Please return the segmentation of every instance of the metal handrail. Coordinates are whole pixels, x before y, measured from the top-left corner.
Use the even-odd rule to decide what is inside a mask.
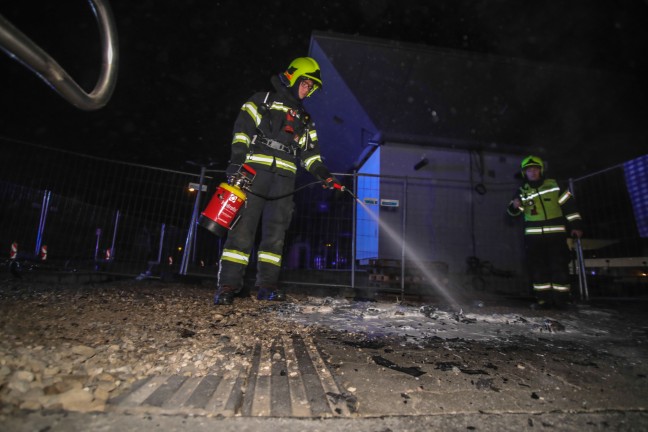
[[[102,66],[100,75],[95,87],[90,93],[86,93],[66,71],[48,54],[2,16],[0,14],[0,48],[13,58],[19,61],[29,68],[65,99],[79,109],[90,111],[99,109],[106,105],[113,93],[116,83],[118,64],[118,48],[116,28],[112,11],[107,1],[101,0],[88,0],[97,20],[102,48]]]

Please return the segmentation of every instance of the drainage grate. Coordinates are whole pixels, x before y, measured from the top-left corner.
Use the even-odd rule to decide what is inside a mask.
[[[347,399],[341,393],[332,374],[321,357],[312,339],[299,336],[276,337],[268,347],[258,343],[250,354],[249,365],[236,370],[218,371],[218,366],[215,373],[203,377],[167,376],[152,376],[137,382],[128,392],[108,402],[110,411],[135,412],[150,412],[170,414],[209,414],[227,416],[314,417],[349,416],[351,412]]]

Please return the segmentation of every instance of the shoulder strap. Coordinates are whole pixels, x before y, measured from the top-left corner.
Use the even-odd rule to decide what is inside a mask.
[[[271,92],[267,92],[263,101],[258,108],[258,110],[262,117],[269,111],[270,106],[267,101]],[[257,132],[260,137],[264,137],[263,131],[257,126]],[[268,116],[269,126],[270,130],[272,130],[272,120],[271,116]]]

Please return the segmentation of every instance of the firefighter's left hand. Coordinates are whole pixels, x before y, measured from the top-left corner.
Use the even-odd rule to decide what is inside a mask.
[[[343,187],[342,186],[338,180],[333,176],[330,177],[322,181],[322,186],[327,189],[340,189]]]
[[[235,179],[241,168],[241,164],[237,164],[231,163],[227,168],[225,173],[226,175],[228,185],[229,184],[233,184]]]
[[[571,232],[571,236],[579,239],[582,238],[583,232],[582,230],[574,229],[572,229]]]
[[[240,171],[241,167],[242,164],[234,163],[230,163],[226,169],[225,174],[226,172],[226,176],[229,180],[229,178],[235,175]]]

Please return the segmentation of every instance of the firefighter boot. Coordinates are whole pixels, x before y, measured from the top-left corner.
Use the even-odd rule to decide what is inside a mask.
[[[573,301],[569,292],[564,293],[554,293],[554,301],[556,309],[567,311],[573,311],[577,310],[577,308]]]
[[[543,299],[538,299],[538,300],[530,305],[531,310],[543,310],[550,309],[551,303]]]
[[[285,290],[274,286],[263,286],[256,288],[258,289],[257,294],[257,299],[260,300],[281,301],[285,301],[286,297]]]
[[[219,286],[215,294],[214,299],[214,305],[232,305],[234,300],[234,296],[236,295],[236,290],[234,287],[227,285],[222,285],[224,286]]]

